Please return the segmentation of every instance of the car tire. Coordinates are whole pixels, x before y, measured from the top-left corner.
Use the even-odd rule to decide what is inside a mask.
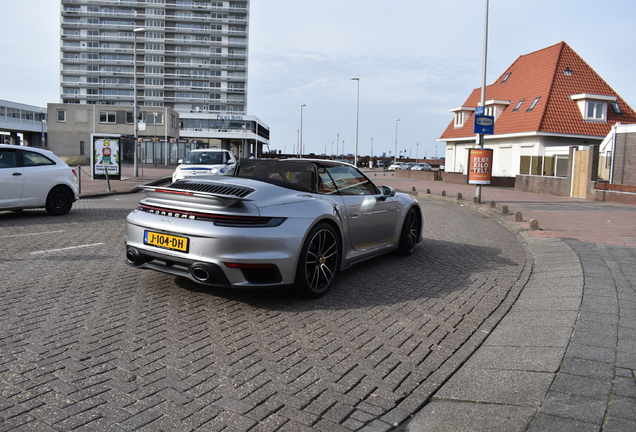
[[[413,254],[419,238],[421,230],[421,223],[422,225],[421,217],[417,211],[412,208],[408,212],[401,230],[400,239],[397,252],[403,256],[409,256]]]
[[[45,208],[49,214],[57,216],[63,215],[69,212],[73,203],[73,194],[67,187],[61,186],[55,186],[49,193],[46,200]]]
[[[338,272],[340,264],[340,243],[339,236],[335,229],[328,223],[319,223],[310,232],[303,245],[297,267],[295,285],[298,290],[300,295],[307,298],[317,298],[325,294],[331,286]]]

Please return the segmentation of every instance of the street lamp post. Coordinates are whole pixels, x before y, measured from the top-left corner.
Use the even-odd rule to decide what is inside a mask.
[[[358,164],[358,141],[359,119],[359,99],[360,89],[359,82],[360,82],[359,78],[353,77],[350,79],[353,80],[357,81],[357,87],[356,110],[356,122],[355,141],[355,145],[354,164],[357,168]]]
[[[137,33],[146,30],[145,28],[135,28],[133,31],[133,112],[134,134],[134,163],[133,176],[138,178],[138,167],[139,163],[138,158],[138,128],[137,105]]]
[[[303,103],[300,107],[300,134],[299,138],[300,140],[299,147],[300,155],[298,156],[302,157],[303,153],[303,136],[302,132],[303,124],[303,107],[307,106]]]
[[[485,13],[484,36],[483,54],[482,63],[482,75],[481,98],[481,107],[485,109],[486,91],[486,80],[487,58],[488,34],[489,1],[485,0]],[[475,200],[477,203],[481,203],[482,195],[482,189],[481,184],[476,184]],[[480,149],[484,149],[484,134],[478,134],[476,139]]]
[[[419,143],[416,143],[416,163],[418,163],[419,162],[418,157]]]
[[[337,133],[336,150],[335,156],[337,160],[338,157],[339,143],[339,137],[340,133]]]
[[[373,163],[374,158],[373,149],[373,142],[374,138],[372,136],[371,141],[371,152],[370,154],[371,160]]]
[[[45,137],[44,126],[46,122],[44,114],[44,110],[42,107],[40,110],[40,114],[41,132],[41,139],[40,146],[42,147],[46,147]]]
[[[398,127],[398,123],[400,120],[401,119],[396,119],[395,139],[394,159],[394,162],[398,161],[397,160],[397,137]]]
[[[153,112],[153,116],[154,130],[154,137],[156,141],[157,139],[157,135],[156,131],[157,123],[157,117],[159,113],[157,112]]]

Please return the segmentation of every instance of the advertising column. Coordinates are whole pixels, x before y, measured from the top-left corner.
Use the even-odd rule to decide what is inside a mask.
[[[480,149],[475,148],[469,149],[468,156],[468,171],[467,182],[468,184],[483,185],[487,185],[491,184],[492,170],[492,163],[493,149]]]

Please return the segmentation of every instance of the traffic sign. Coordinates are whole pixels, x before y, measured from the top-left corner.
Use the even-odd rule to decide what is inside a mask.
[[[478,115],[483,115],[484,113],[484,107],[482,106],[480,106],[475,108],[475,114]]]
[[[475,115],[474,133],[479,134],[494,134],[494,116],[479,115]]]

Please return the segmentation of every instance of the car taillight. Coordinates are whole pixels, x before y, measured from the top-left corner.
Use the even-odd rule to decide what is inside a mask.
[[[78,174],[77,176],[77,172],[76,169],[72,169],[72,171],[76,178],[77,178]]]

